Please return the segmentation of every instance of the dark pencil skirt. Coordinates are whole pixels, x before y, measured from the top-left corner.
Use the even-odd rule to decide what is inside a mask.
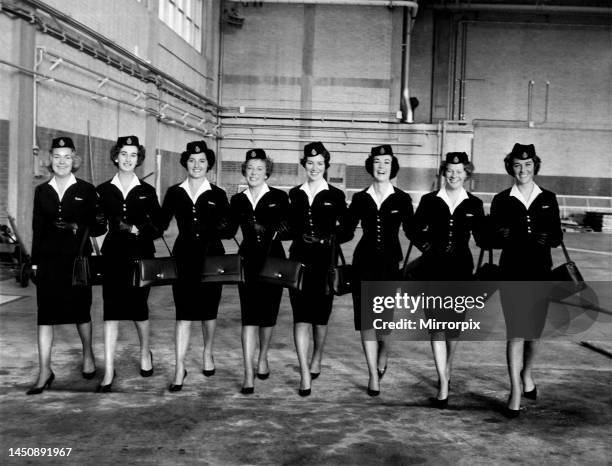
[[[105,321],[121,320],[144,321],[149,319],[148,299],[150,287],[137,288],[132,286],[132,280],[134,268],[134,261],[128,257],[120,256],[103,255],[105,264],[103,283],[103,312]]]
[[[91,321],[90,312],[92,297],[91,287],[72,287],[72,276],[74,256],[59,256],[43,258],[38,264],[37,277],[37,296],[38,314],[37,321],[38,325],[82,324]]]

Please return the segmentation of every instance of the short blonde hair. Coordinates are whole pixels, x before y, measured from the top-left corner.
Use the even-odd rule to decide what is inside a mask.
[[[73,160],[71,170],[72,173],[78,171],[82,164],[82,159],[80,155],[78,155],[75,149],[72,149],[72,158]],[[47,159],[42,164],[47,168],[50,173],[53,173],[52,165],[52,161],[51,161],[53,150],[48,151]]]

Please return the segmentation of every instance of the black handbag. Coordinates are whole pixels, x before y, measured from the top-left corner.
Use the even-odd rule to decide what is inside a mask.
[[[562,249],[567,262],[551,270],[550,275],[552,281],[554,282],[550,293],[550,298],[554,300],[562,300],[575,294],[587,288],[587,284],[585,283],[583,278],[575,263],[571,259],[564,243],[561,241]]]
[[[84,256],[85,243],[89,239],[89,228],[87,227],[84,232],[82,240],[80,244],[78,256],[74,259],[72,278],[72,286],[86,286],[101,285],[103,280],[103,270],[104,266],[102,257],[95,239],[91,240],[96,256]]]
[[[204,260],[201,278],[201,282],[206,283],[235,284],[244,283],[245,279],[244,270],[243,259],[240,254],[227,254],[223,255],[206,256]],[[234,240],[239,248],[240,245],[234,236]]]
[[[353,265],[346,263],[341,247],[335,240],[332,250],[333,264],[335,264],[330,271],[330,288],[334,295],[340,296],[351,293],[354,281]],[[338,259],[340,259],[340,264],[338,264]]]
[[[401,276],[403,280],[413,281],[422,279],[423,276],[422,271],[425,263],[425,259],[424,254],[415,259],[409,262],[408,261],[413,247],[413,243],[411,242],[408,249],[404,262],[402,269]]]
[[[486,285],[480,284],[479,291],[482,294],[486,294],[486,299],[489,299],[499,288],[500,272],[499,265],[493,263],[493,250],[488,248],[488,262],[483,264],[485,249],[481,248],[477,265],[474,277],[476,281],[486,282]]]
[[[303,286],[304,272],[306,266],[301,262],[280,257],[269,257],[272,244],[277,235],[276,231],[270,242],[267,253],[267,257],[258,275],[258,281],[264,283],[276,285],[301,291]]]
[[[138,259],[134,261],[134,267],[132,285],[136,287],[161,286],[170,284],[177,279],[177,271],[176,262],[165,240],[162,235],[162,240],[170,253],[169,257],[152,258]]]

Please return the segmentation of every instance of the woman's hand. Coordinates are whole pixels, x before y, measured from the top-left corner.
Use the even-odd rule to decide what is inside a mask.
[[[78,229],[78,224],[74,222],[56,221],[55,220],[54,225],[55,227],[61,230],[66,230],[73,231],[76,235],[76,233]]]
[[[534,236],[537,243],[542,246],[546,246],[549,244],[548,239],[549,241],[549,237],[548,233],[535,233]]]

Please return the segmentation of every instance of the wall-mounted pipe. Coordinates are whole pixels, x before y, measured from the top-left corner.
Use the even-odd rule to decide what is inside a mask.
[[[272,135],[268,137],[254,136],[230,135],[220,137],[225,141],[229,141],[238,140],[255,142],[255,141],[278,142],[309,142],[313,139],[306,137],[301,138],[285,137],[280,137]],[[372,146],[380,144],[380,140],[363,140],[359,141],[332,139],[326,139],[324,142],[332,144],[353,145],[368,145]],[[417,147],[422,147],[423,144],[397,142],[392,141],[389,143],[396,146]]]
[[[390,0],[314,0],[259,0],[258,3],[290,4],[328,5],[333,6],[369,6],[406,7],[415,9],[418,9],[418,1]]]
[[[533,127],[534,125],[532,114],[533,108],[533,89],[535,82],[536,81],[530,80],[528,83],[527,116],[528,127]]]
[[[21,3],[44,12],[49,15],[54,19],[62,22],[100,43],[104,47],[113,51],[152,73],[155,77],[173,85],[176,89],[200,100],[204,103],[213,107],[216,111],[217,105],[215,102],[171,76],[164,72],[160,69],[144,60],[108,38],[104,36],[68,15],[40,0],[21,0]],[[10,9],[3,4],[2,8],[23,18],[35,23],[37,22],[32,13],[23,16],[24,11],[17,8]],[[97,53],[95,58],[102,59]]]
[[[402,122],[407,123],[413,123],[413,113],[410,103],[409,82],[410,60],[410,55],[411,35],[413,22],[410,8],[406,7],[403,10],[402,39],[401,52],[401,84],[400,105],[400,109],[402,117]]]
[[[506,5],[502,4],[470,3],[464,4],[457,3],[453,4],[436,4],[431,7],[437,10],[462,11],[480,11],[523,12],[549,14],[551,13],[582,14],[603,14],[612,15],[612,7],[567,6],[555,5],[532,5],[512,4]]]

